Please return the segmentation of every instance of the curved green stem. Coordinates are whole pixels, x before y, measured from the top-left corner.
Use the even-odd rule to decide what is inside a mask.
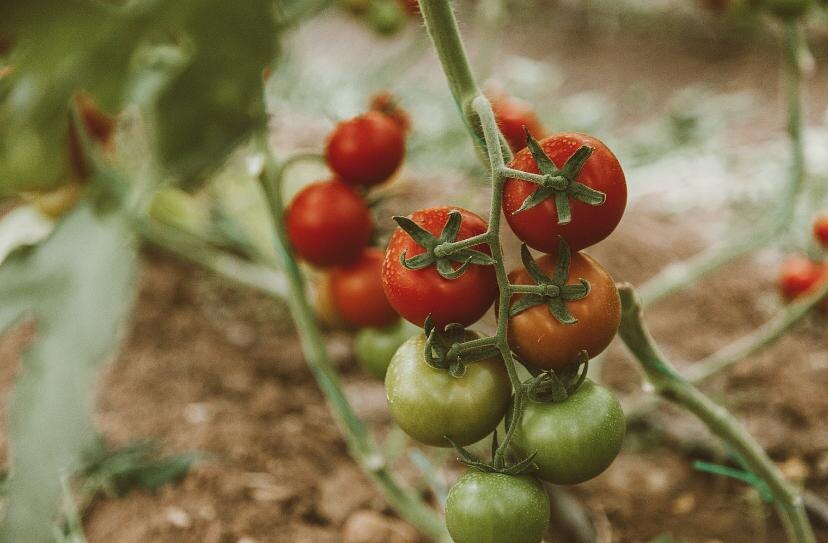
[[[684,262],[668,266],[647,282],[640,289],[642,303],[645,307],[683,288],[709,273],[734,260],[766,245],[788,228],[795,211],[796,202],[806,177],[806,172],[803,129],[804,131],[800,58],[804,41],[799,20],[790,20],[785,23],[785,33],[783,43],[785,92],[787,108],[787,131],[791,152],[788,180],[778,206],[770,216],[770,220],[763,228],[742,234],[729,241],[702,253]]]
[[[816,543],[815,537],[805,511],[801,495],[786,481],[777,467],[761,447],[737,420],[728,411],[711,400],[688,381],[681,377],[669,361],[664,357],[644,325],[640,305],[631,286],[622,284],[619,289],[622,302],[622,319],[619,335],[643,368],[648,379],[660,396],[681,406],[692,413],[704,423],[712,433],[729,445],[744,461],[747,468],[755,475],[765,482],[772,493],[779,513],[787,529],[789,541],[797,543]]]
[[[304,279],[291,250],[285,227],[280,183],[285,164],[280,167],[275,164],[265,139],[261,138],[261,147],[266,158],[266,164],[262,174],[261,181],[272,216],[276,235],[275,249],[287,279],[289,294],[287,299],[300,339],[306,360],[329,404],[352,455],[400,515],[435,541],[451,541],[438,515],[417,496],[400,485],[393,476],[363,423],[356,414],[345,395],[338,375],[330,362],[323,338],[305,294]]]
[[[450,1],[446,0],[420,0],[421,11],[426,27],[447,79],[451,93],[463,119],[479,148],[485,152],[485,140],[482,129],[472,106],[472,101],[482,94],[472,73]],[[511,152],[504,138],[498,133],[501,151],[507,160],[511,160]]]

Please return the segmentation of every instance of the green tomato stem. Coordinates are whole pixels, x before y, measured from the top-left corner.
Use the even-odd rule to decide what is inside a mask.
[[[289,294],[287,301],[298,332],[306,360],[329,404],[348,445],[350,452],[390,503],[405,519],[436,541],[451,541],[438,515],[417,496],[399,484],[390,471],[381,453],[374,443],[366,427],[356,414],[345,395],[338,374],[330,362],[323,338],[305,294],[304,279],[291,249],[284,221],[284,208],[281,192],[281,181],[285,163],[280,168],[276,165],[264,136],[260,140],[260,146],[266,158],[266,164],[261,175],[261,182],[272,217],[276,236],[275,249],[287,279]]]
[[[641,306],[631,286],[626,284],[619,287],[622,303],[622,319],[619,335],[645,371],[647,378],[661,397],[677,404],[689,411],[702,421],[712,433],[721,439],[743,459],[747,468],[755,475],[765,482],[772,493],[779,513],[787,529],[789,541],[796,543],[816,543],[815,537],[805,511],[801,495],[786,481],[777,467],[760,446],[733,415],[702,393],[691,383],[679,375],[673,366],[663,355],[643,323]]]
[[[480,149],[485,152],[485,139],[472,105],[472,101],[482,94],[473,76],[450,0],[420,0],[420,8],[427,30],[444,72],[452,95],[466,126]],[[511,160],[511,152],[503,136],[498,132],[499,147],[508,160]]]

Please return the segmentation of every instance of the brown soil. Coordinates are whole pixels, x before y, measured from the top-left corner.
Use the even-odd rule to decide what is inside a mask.
[[[213,455],[180,483],[152,495],[133,493],[124,498],[96,501],[85,525],[90,543],[240,543],[415,542],[419,536],[393,514],[353,462],[306,365],[285,308],[258,293],[231,286],[199,270],[149,250],[145,255],[140,294],[127,342],[104,379],[97,417],[98,426],[111,444],[123,444],[142,437],[160,438],[167,452],[201,450]],[[772,509],[744,484],[694,471],[690,463],[699,455],[692,443],[706,440],[704,429],[685,414],[661,408],[656,420],[669,422],[668,432],[633,432],[623,452],[607,473],[572,490],[592,514],[602,541],[638,542],[666,533],[693,543],[781,542],[785,538]],[[711,395],[731,408],[791,478],[803,482],[808,489],[828,500],[828,346],[825,317],[813,316],[776,344],[706,386]],[[773,313],[773,271],[759,259],[745,259],[712,275],[708,280],[655,306],[647,320],[669,356],[681,361],[700,358],[765,321]],[[631,210],[617,234],[593,252],[618,279],[640,284],[670,260],[688,256],[703,246],[690,225],[663,218],[643,205]],[[363,376],[352,361],[349,335],[335,333],[328,336],[329,348],[360,414],[384,431],[389,426],[382,385]],[[761,81],[767,69],[754,62],[701,63],[694,52],[671,50],[668,71],[643,62],[626,68],[676,85],[671,75],[704,71],[724,89],[734,63],[742,70],[741,82]],[[604,366],[604,382],[625,397],[640,391],[641,376],[620,345],[613,346]],[[0,342],[2,396],[7,395],[24,331]],[[607,78],[592,81],[576,69],[572,76],[582,88],[604,85]],[[608,50],[599,46],[586,52],[599,60]],[[828,541],[828,527],[817,523],[820,540]],[[397,201],[394,206],[410,210],[412,201]],[[566,541],[565,536],[551,535],[547,541]]]

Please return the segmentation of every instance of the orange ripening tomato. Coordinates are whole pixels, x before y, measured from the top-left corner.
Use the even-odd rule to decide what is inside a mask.
[[[590,292],[582,299],[565,302],[566,309],[578,321],[573,324],[564,324],[555,318],[546,303],[533,306],[511,317],[508,324],[508,343],[521,360],[537,368],[558,370],[569,366],[577,361],[580,351],[585,350],[590,358],[597,356],[609,345],[619,328],[621,317],[621,306],[619,294],[612,278],[604,268],[588,255],[581,253],[572,253],[568,284],[576,283],[582,278],[590,283]],[[521,267],[509,273],[510,284],[529,285],[535,284],[525,268]],[[545,255],[536,260],[537,267],[545,274],[553,275],[557,266],[557,259],[550,255]],[[526,295],[518,294],[511,301],[512,305]]]
[[[333,306],[339,316],[349,324],[360,327],[385,327],[399,321],[399,316],[388,301],[383,289],[381,274],[384,253],[377,248],[367,248],[357,260],[350,264],[332,269],[330,273],[330,290]]]

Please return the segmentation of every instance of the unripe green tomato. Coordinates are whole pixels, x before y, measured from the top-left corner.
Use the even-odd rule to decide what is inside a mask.
[[[400,5],[395,0],[372,0],[365,13],[365,20],[373,30],[382,35],[392,35],[401,29],[407,21],[406,15]]]
[[[379,379],[384,379],[389,365],[393,356],[399,347],[408,339],[422,330],[407,321],[401,319],[396,323],[386,328],[362,328],[355,337],[354,348],[355,357],[365,372]]]
[[[486,473],[470,470],[460,477],[449,492],[446,504],[446,525],[454,543],[540,543],[549,525],[550,503],[548,496],[538,480],[529,476],[515,476],[496,473]]]
[[[813,0],[761,0],[761,4],[763,8],[777,16],[784,19],[791,19],[800,17],[806,14],[813,4]]]
[[[514,449],[523,457],[536,453],[534,461],[540,469],[535,474],[538,478],[559,485],[581,483],[602,473],[613,461],[621,449],[626,428],[625,417],[618,401],[611,392],[587,379],[575,393],[562,402],[543,403],[528,401],[511,443]]]
[[[424,359],[425,336],[419,333],[402,344],[393,357],[387,371],[385,385],[389,409],[396,423],[409,435],[424,444],[441,447],[451,446],[444,436],[451,438],[457,445],[464,446],[474,443],[493,432],[505,414],[510,404],[512,389],[504,364],[498,357],[477,361],[468,365],[464,376],[454,377],[446,370],[431,368]],[[468,333],[469,340],[475,338],[476,334]]]

